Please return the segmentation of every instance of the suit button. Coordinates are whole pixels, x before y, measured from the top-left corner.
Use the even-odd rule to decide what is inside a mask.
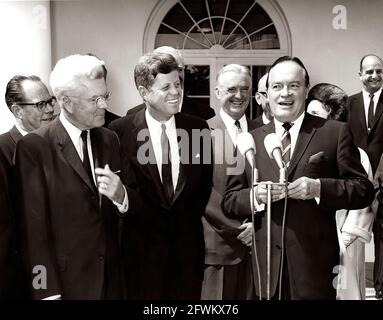
[[[103,261],[104,259],[104,255],[100,254],[98,257],[100,261]]]

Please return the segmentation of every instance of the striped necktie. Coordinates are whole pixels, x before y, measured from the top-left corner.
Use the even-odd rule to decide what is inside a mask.
[[[291,138],[290,133],[289,131],[292,126],[292,124],[288,122],[287,122],[282,125],[283,126],[285,130],[282,136],[282,148],[283,146],[282,154],[282,158],[287,168],[289,166],[291,157]]]

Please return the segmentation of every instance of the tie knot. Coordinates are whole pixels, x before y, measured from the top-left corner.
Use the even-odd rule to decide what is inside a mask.
[[[287,122],[286,123],[282,123],[284,124],[282,125],[286,131],[289,131],[291,129],[292,125],[291,123]]]
[[[83,142],[86,142],[87,140],[88,131],[87,130],[83,130],[81,133],[81,137]]]
[[[370,99],[373,99],[374,98],[374,94],[369,94]]]
[[[235,123],[234,123],[238,130],[242,130],[240,122],[237,120],[236,119]]]
[[[162,123],[161,126],[162,131],[165,132],[166,130],[166,125]]]

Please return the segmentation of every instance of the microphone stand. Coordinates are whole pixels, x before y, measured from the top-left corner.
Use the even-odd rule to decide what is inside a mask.
[[[271,273],[271,202],[271,192],[272,186],[281,186],[286,187],[286,167],[280,169],[280,178],[278,183],[268,182],[262,182],[258,184],[264,184],[267,188],[267,205],[266,218],[267,236],[266,249],[267,253],[266,260],[266,294],[267,300],[271,299],[270,295]]]

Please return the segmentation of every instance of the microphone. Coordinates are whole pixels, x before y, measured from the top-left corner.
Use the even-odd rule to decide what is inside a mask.
[[[284,163],[282,159],[282,149],[283,149],[281,140],[279,138],[275,133],[270,133],[265,137],[264,141],[264,145],[267,152],[270,158],[270,159],[274,159],[276,163],[280,170],[280,183],[285,183],[286,181],[286,168]]]
[[[256,149],[255,145],[254,140],[251,134],[247,132],[242,132],[238,134],[236,141],[237,147],[240,153],[245,156],[252,168],[256,167],[255,166],[255,157]]]

